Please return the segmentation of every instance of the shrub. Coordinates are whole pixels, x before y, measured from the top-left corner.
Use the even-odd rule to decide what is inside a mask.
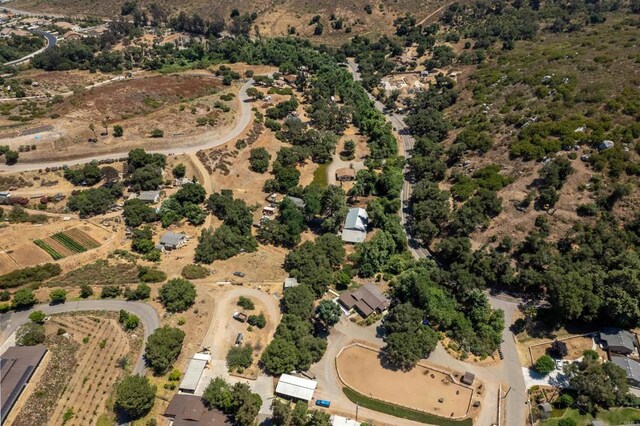
[[[34,323],[40,324],[44,324],[44,323],[46,316],[42,311],[37,310],[33,312],[29,315],[29,319]]]
[[[260,329],[264,328],[266,325],[266,320],[262,312],[258,315],[250,315],[247,322],[252,326],[256,326]]]
[[[49,297],[51,303],[54,304],[58,304],[63,303],[65,302],[67,297],[67,293],[65,290],[61,289],[55,289],[50,292]]]
[[[537,360],[534,366],[534,370],[540,374],[546,375],[553,371],[555,367],[555,363],[553,359],[548,355],[543,355]]]
[[[44,342],[45,338],[45,330],[44,326],[32,322],[22,325],[16,332],[16,344],[20,346],[33,346]]]
[[[139,284],[135,290],[127,288],[124,293],[126,299],[130,301],[133,300],[142,300],[150,298],[151,289],[148,285],[144,284]]]
[[[113,129],[113,133],[114,137],[122,137],[124,133],[124,130],[122,126],[120,125],[114,125]]]
[[[209,270],[201,265],[191,264],[192,265],[187,265],[183,267],[181,274],[183,278],[188,279],[201,279],[207,277],[209,274]]]
[[[255,307],[254,303],[248,298],[244,297],[245,296],[241,296],[238,300],[237,305],[247,310],[253,310]]]
[[[150,136],[152,138],[163,138],[164,136],[164,131],[161,129],[156,128],[151,131]]]
[[[232,347],[229,351],[226,358],[227,366],[230,371],[235,371],[233,370],[241,371],[251,366],[253,359],[252,355],[253,351],[252,346],[245,346],[241,347]]]
[[[251,149],[249,161],[251,170],[257,173],[265,173],[268,169],[271,156],[265,148],[260,147]]]
[[[13,297],[12,306],[15,309],[22,309],[27,308],[35,304],[37,301],[34,294],[31,290],[25,288],[17,291],[16,292]]]
[[[572,396],[566,393],[561,395],[557,402],[557,405],[561,408],[565,408],[573,406],[574,402],[574,400]]]
[[[87,284],[83,284],[81,287],[80,296],[81,298],[85,298],[85,299],[93,295],[94,293],[92,288]]]
[[[175,369],[168,375],[168,380],[171,381],[176,381],[180,380],[181,374],[179,370]]]
[[[104,299],[105,298],[114,298],[119,297],[122,291],[121,288],[117,285],[107,285],[102,288],[100,297]]]
[[[20,269],[0,276],[0,288],[4,288],[17,287],[25,284],[34,283],[40,283],[50,278],[60,275],[62,271],[60,265],[51,263]]]
[[[599,355],[598,354],[595,350],[591,349],[590,349],[583,351],[583,356],[586,358],[590,358],[594,360],[598,360],[599,359]]]
[[[154,268],[144,267],[139,267],[138,278],[144,283],[152,283],[163,282],[167,279],[167,275],[164,272]]]
[[[196,294],[195,286],[189,281],[182,278],[174,278],[161,287],[159,293],[160,299],[165,308],[170,312],[181,312],[186,310],[192,306],[195,302]]]
[[[0,293],[0,301],[5,302],[10,300],[11,296],[9,292],[10,291],[5,290],[1,292]]]

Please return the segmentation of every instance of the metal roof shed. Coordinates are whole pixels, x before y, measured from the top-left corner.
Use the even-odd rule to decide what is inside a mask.
[[[207,364],[211,358],[209,354],[200,353],[196,353],[189,362],[183,379],[180,384],[179,389],[184,392],[193,393],[195,392],[201,376]]]
[[[309,401],[313,398],[313,395],[317,386],[317,381],[297,377],[286,374],[282,374],[276,387],[276,393],[280,395],[300,400]]]

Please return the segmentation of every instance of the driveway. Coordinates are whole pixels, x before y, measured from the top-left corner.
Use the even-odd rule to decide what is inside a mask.
[[[212,360],[209,368],[204,371],[194,394],[201,396],[210,380],[216,377],[220,377],[233,384],[239,382],[247,383],[253,391],[261,396],[263,403],[258,416],[259,423],[271,415],[271,404],[274,397],[274,378],[261,372],[256,380],[243,379],[229,374],[226,365],[226,354],[227,342],[234,338],[237,332],[239,323],[232,318],[229,312],[229,306],[234,306],[240,296],[248,297],[261,302],[266,308],[269,321],[275,324],[279,323],[281,316],[278,299],[273,296],[259,290],[241,287],[236,287],[226,292],[215,301],[216,307],[209,329],[202,343],[202,347],[210,347]]]
[[[19,326],[30,321],[28,317],[31,312],[39,310],[48,315],[81,311],[119,311],[123,309],[134,314],[140,318],[144,328],[144,339],[145,343],[151,333],[159,327],[160,320],[155,310],[150,306],[141,302],[130,302],[119,300],[86,300],[84,301],[77,301],[54,305],[43,304],[37,305],[28,310],[20,311],[0,315],[0,331],[2,339],[2,345],[12,342],[14,333]],[[145,371],[145,364],[142,352],[133,373],[143,375]]]
[[[240,115],[232,129],[224,134],[206,139],[204,143],[197,145],[186,147],[175,147],[158,150],[149,150],[150,153],[158,153],[166,155],[194,154],[198,151],[216,147],[227,143],[238,137],[250,123],[252,118],[250,98],[246,93],[247,89],[253,85],[254,79],[250,79],[241,86],[238,94],[238,98],[240,103]],[[86,157],[64,161],[64,160],[29,162],[19,162],[14,165],[8,166],[4,164],[0,164],[0,172],[14,172],[38,170],[53,167],[59,167],[62,165],[76,165],[85,164],[95,161],[123,158],[127,157],[129,151],[109,153],[100,155],[90,155]]]

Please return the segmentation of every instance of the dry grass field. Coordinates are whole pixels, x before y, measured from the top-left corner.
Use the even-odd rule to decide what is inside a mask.
[[[341,378],[345,385],[366,396],[428,413],[451,418],[463,418],[467,415],[471,407],[471,400],[473,396],[473,389],[451,381],[451,376],[436,370],[430,369],[421,363],[410,371],[395,371],[385,367],[379,358],[380,352],[359,346],[352,346],[343,350],[336,360],[336,367]]]

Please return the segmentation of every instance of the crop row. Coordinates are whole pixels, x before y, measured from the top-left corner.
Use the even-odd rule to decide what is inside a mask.
[[[51,236],[51,238],[59,242],[67,248],[75,253],[82,253],[88,250],[81,244],[76,241],[65,233],[61,232],[62,233],[57,233]]]
[[[55,260],[63,259],[65,256],[61,254],[42,240],[38,239],[34,240],[34,242],[37,246],[41,248],[46,252]]]

